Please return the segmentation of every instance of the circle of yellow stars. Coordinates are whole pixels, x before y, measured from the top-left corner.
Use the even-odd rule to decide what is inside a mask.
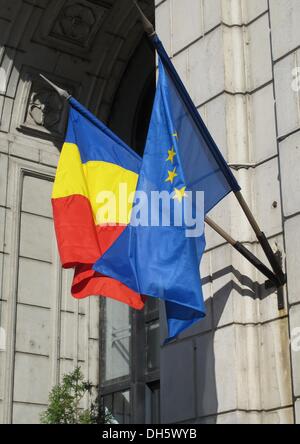
[[[186,190],[186,186],[180,189],[174,188],[174,195],[172,199],[177,200],[181,203],[184,198],[187,197]],[[169,169],[168,173],[168,177],[165,182],[169,182],[173,185],[175,178],[178,177],[177,171],[177,167],[174,167],[174,169],[170,171]],[[173,145],[169,151],[168,149],[168,157],[165,162],[170,162],[173,166],[174,164],[174,160],[177,155],[176,150],[175,152],[174,147]],[[178,140],[178,135],[176,131],[175,133],[171,135]]]

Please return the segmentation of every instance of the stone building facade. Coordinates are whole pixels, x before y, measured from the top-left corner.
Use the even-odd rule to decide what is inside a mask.
[[[245,196],[274,249],[281,252],[287,267],[288,285],[285,291],[285,310],[278,311],[276,292],[265,289],[262,277],[214,233],[207,229],[207,249],[202,266],[202,275],[209,313],[207,319],[177,344],[171,345],[162,351],[161,376],[162,402],[162,420],[208,423],[291,423],[300,421],[299,400],[299,332],[300,315],[298,275],[299,215],[300,203],[299,172],[299,90],[298,86],[300,30],[297,23],[300,17],[300,6],[298,0],[167,0],[156,4],[157,28],[194,101],[240,182]],[[212,217],[236,238],[244,242],[258,255],[263,258],[254,236],[234,197],[230,196],[214,211]]]
[[[211,423],[300,423],[300,353],[299,349],[300,299],[298,280],[300,239],[300,183],[299,179],[300,77],[300,6],[298,0],[161,0],[140,2],[145,13],[156,22],[156,28],[200,112],[242,186],[244,195],[275,251],[280,251],[288,277],[288,285],[284,290],[285,308],[278,311],[278,295],[274,289],[266,289],[264,278],[208,228],[206,251],[201,268],[208,315],[206,319],[174,343],[160,348],[155,310],[150,307],[142,318],[115,304],[104,304],[97,297],[77,303],[69,297],[72,272],[61,271],[53,228],[50,197],[53,180],[65,129],[67,106],[37,75],[42,73],[69,91],[138,151],[142,151],[154,90],[155,61],[131,0],[1,0],[0,5],[0,371],[0,423],[35,423],[46,406],[49,390],[67,372],[79,364],[89,380],[103,389],[107,409],[116,410],[118,422]],[[260,257],[265,259],[234,196],[228,196],[212,214],[212,218]],[[146,369],[136,365],[145,349]]]

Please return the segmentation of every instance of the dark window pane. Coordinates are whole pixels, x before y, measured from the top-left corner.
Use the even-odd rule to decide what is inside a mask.
[[[159,382],[157,383],[150,384],[146,386],[146,423],[149,424],[160,424],[160,387]]]
[[[157,321],[152,323],[147,326],[147,371],[151,371],[159,369],[160,363],[160,338],[159,321]]]
[[[130,310],[128,306],[119,302],[107,298],[105,302],[104,331],[103,355],[104,363],[104,380],[106,382],[123,377],[129,376],[130,372],[130,337],[131,333],[130,316]]]
[[[117,392],[111,395],[103,397],[103,403],[106,415],[109,416],[110,423],[115,424],[130,424],[130,391],[124,392]]]
[[[147,315],[154,312],[158,312],[159,310],[159,299],[150,297],[147,297],[145,307],[145,314]]]

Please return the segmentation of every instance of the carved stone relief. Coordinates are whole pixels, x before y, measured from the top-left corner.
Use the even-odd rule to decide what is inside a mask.
[[[38,30],[37,31],[34,39],[40,42],[48,45],[71,53],[75,55],[87,55],[87,51],[91,48],[95,37],[111,6],[109,3],[100,1],[95,3],[87,0],[55,0],[50,2],[48,7],[45,11]]]
[[[67,122],[68,108],[68,103],[63,99],[32,70],[28,69],[28,71],[23,75],[24,79],[23,86],[19,89],[20,99],[20,103],[17,129],[28,134],[41,138],[54,139],[63,139]],[[60,79],[50,77],[52,81],[73,94],[76,86],[64,85]],[[47,78],[50,76],[46,74]]]
[[[51,32],[51,35],[69,40],[76,44],[85,45],[88,40],[96,21],[96,18],[93,10],[80,3],[74,3],[72,4],[66,4],[64,8],[63,7],[61,11],[57,21],[55,23]]]

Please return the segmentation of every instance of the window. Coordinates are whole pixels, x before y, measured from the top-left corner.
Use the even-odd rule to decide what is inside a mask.
[[[113,421],[118,424],[140,423],[155,424],[160,423],[160,387],[159,378],[160,356],[159,313],[159,302],[153,298],[148,298],[144,312],[133,311],[125,305],[110,299],[104,299],[101,303],[101,348],[100,352],[101,364],[100,369],[101,395],[105,411],[113,417]]]

